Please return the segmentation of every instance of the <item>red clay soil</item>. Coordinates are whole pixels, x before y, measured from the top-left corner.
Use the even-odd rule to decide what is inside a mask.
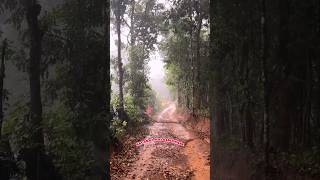
[[[127,179],[135,179],[164,180],[179,179],[183,180],[187,179],[194,180],[210,180],[210,161],[209,163],[210,146],[209,141],[205,140],[210,138],[206,134],[210,133],[203,130],[206,128],[199,128],[205,133],[204,137],[200,137],[198,132],[190,130],[182,125],[182,122],[186,123],[187,117],[183,114],[177,113],[175,103],[168,103],[165,109],[156,115],[153,122],[146,127],[148,131],[147,135],[140,139],[132,137],[126,141],[124,150],[112,156],[111,165],[111,178],[124,180]],[[145,144],[141,146],[135,147],[134,143],[149,137],[166,138],[173,138],[185,143],[185,146],[180,146],[172,143],[160,142],[153,142]]]

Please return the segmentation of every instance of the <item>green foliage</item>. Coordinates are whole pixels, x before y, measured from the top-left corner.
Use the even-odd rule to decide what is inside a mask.
[[[75,118],[75,114],[67,107],[60,104],[45,114],[45,122],[47,123],[48,139],[48,146],[49,152],[53,155],[55,164],[59,169],[62,175],[67,179],[81,179],[89,174],[93,171],[92,167],[94,167],[93,150],[93,144],[88,142],[77,138],[76,134],[72,126],[72,119]]]
[[[304,174],[315,175],[319,172],[319,149],[310,147],[319,147],[319,100],[315,100],[319,93],[319,82],[313,84],[319,77],[319,71],[312,67],[319,66],[319,56],[312,58],[308,55],[316,53],[309,45],[320,47],[319,43],[313,44],[314,37],[317,33],[306,27],[316,27],[314,13],[319,10],[319,4],[314,1],[303,1],[294,0],[290,1],[242,1],[234,2],[228,1],[212,2],[210,22],[211,33],[210,40],[210,70],[209,87],[211,104],[209,104],[215,131],[215,139],[225,135],[239,139],[240,146],[252,144],[250,148],[258,151],[258,161],[262,171],[267,166],[279,167],[279,171],[286,176],[288,172],[288,165]],[[281,161],[276,162],[281,156],[281,152],[284,152]],[[260,7],[265,5],[266,9]],[[300,79],[301,83],[296,82]]]
[[[131,119],[136,124],[138,124],[144,121],[145,119],[143,114],[143,110],[139,109],[138,105],[134,103],[133,98],[132,96],[128,95],[126,96],[125,97],[125,107],[126,111]]]
[[[143,112],[146,108],[147,104],[149,104],[150,95],[150,88],[148,84],[148,72],[147,65],[151,51],[153,51],[155,46],[154,46],[157,42],[158,33],[161,23],[163,6],[159,5],[155,0],[149,1],[141,1],[135,2],[135,8],[134,14],[129,14],[134,17],[131,23],[134,28],[130,32],[131,40],[129,50],[129,61],[128,65],[129,75],[128,87],[129,93],[132,97],[132,103],[135,104],[136,108],[140,115],[144,114],[140,112]]]
[[[131,28],[128,23],[129,19],[134,21],[129,23],[133,26],[130,30],[131,41],[123,46],[130,46],[127,53],[129,62],[124,65],[124,70],[123,75],[126,87],[124,87],[125,91],[124,100],[124,108],[128,117],[127,121],[119,119],[116,111],[111,124],[111,129],[116,136],[122,135],[125,133],[125,129],[132,128],[131,126],[137,126],[142,123],[146,122],[147,118],[144,112],[146,109],[147,105],[156,105],[156,96],[152,91],[148,83],[148,72],[147,65],[150,53],[154,49],[154,45],[157,43],[158,29],[161,22],[160,10],[162,10],[163,6],[157,4],[155,0],[149,1],[137,1],[133,3],[125,0],[114,0],[112,3],[112,11],[116,18],[113,22],[117,24],[119,21]],[[118,95],[112,94],[111,107],[119,108],[119,100]],[[112,59],[113,63],[113,67],[115,74],[119,74],[117,59]],[[116,84],[121,83],[116,75],[113,79]],[[123,16],[128,12],[129,18]],[[134,11],[132,14],[133,6],[134,5]]]
[[[218,144],[219,142],[219,146],[224,147],[226,151],[230,151],[234,152],[239,151],[242,149],[243,149],[244,146],[242,146],[241,141],[239,139],[232,137],[224,136],[220,138]]]
[[[34,133],[39,128],[43,129],[44,144],[48,154],[53,158],[55,165],[65,179],[90,179],[98,173],[106,170],[96,166],[106,159],[97,158],[97,151],[105,153],[109,133],[108,129],[109,115],[108,96],[111,92],[108,88],[108,65],[105,38],[107,34],[104,29],[107,19],[105,12],[109,3],[103,0],[91,1],[64,0],[60,2],[54,8],[49,7],[46,12],[41,11],[39,18],[39,25],[41,37],[41,61],[40,65],[41,81],[41,92],[43,116],[40,128],[34,126],[35,122],[31,121],[28,104],[24,101],[11,105],[10,112],[6,113],[3,128],[3,133],[9,136],[14,155],[19,155],[19,150],[34,146]],[[20,36],[15,43],[11,43],[16,52],[10,52],[10,58],[19,70],[27,71],[30,42],[29,36],[30,30],[25,28],[26,6],[27,1],[10,0],[0,0],[0,14],[7,13],[4,17],[8,18],[6,22],[16,27],[20,32]],[[46,3],[34,1],[38,3],[35,10],[41,10],[39,4]]]
[[[6,23],[10,23],[14,25],[17,29],[20,29],[25,16],[24,1],[16,0],[0,0],[0,14],[2,14],[6,12],[9,13],[9,16],[7,20],[6,19]]]
[[[113,116],[110,125],[110,129],[114,137],[118,137],[118,138],[124,135],[126,131],[125,130],[127,124],[126,120],[119,119],[117,110],[115,109],[119,108],[119,95],[113,93],[111,96],[111,100],[110,105],[112,109],[113,112]]]
[[[76,139],[73,137],[56,137],[51,143],[49,147],[52,154],[54,158],[55,167],[59,168],[61,174],[67,179],[82,179],[91,175],[95,175],[94,169],[95,165],[95,161],[93,158],[94,155],[92,150],[93,148],[93,144],[88,144],[88,142],[82,140]]]
[[[137,46],[130,47],[129,53],[130,61],[128,65],[129,73],[129,80],[128,85],[129,93],[132,97],[132,99],[133,103],[137,105],[140,109],[145,109],[146,105],[145,103],[146,95],[146,91],[148,87],[147,83],[148,81],[147,74],[147,70],[146,70],[148,54],[144,51],[143,46],[141,46],[135,45]]]
[[[136,5],[134,17],[134,35],[136,39],[136,44],[140,46],[143,46],[143,50],[146,56],[147,57],[154,48],[154,44],[158,43],[157,42],[157,39],[160,27],[163,21],[162,10],[163,10],[163,6],[162,6],[155,1],[157,0],[143,0],[145,1],[140,1],[136,2]]]
[[[62,104],[58,104],[50,108],[50,110],[44,114],[44,122],[43,127],[45,134],[45,138],[46,148],[49,154],[52,155],[55,165],[66,179],[80,179],[94,173],[94,153],[93,149],[94,147],[93,143],[78,138],[72,124],[73,119],[77,117],[70,109]],[[33,147],[32,138],[35,128],[29,120],[29,108],[21,102],[14,105],[17,107],[10,112],[4,122],[3,127],[3,133],[9,135],[11,147],[13,152],[18,154],[21,149]]]
[[[36,127],[30,122],[29,113],[29,107],[24,103],[20,101],[15,104],[13,109],[9,112],[4,121],[3,126],[3,134],[8,134],[12,145],[13,146],[12,148],[13,152],[18,153],[21,149],[26,148],[30,148],[34,146],[32,139],[34,130],[40,127]]]
[[[152,90],[154,89],[148,88],[146,90],[146,96],[147,94],[146,98],[147,96],[145,103],[146,101],[146,105],[150,105],[153,109],[153,112],[159,112],[160,108],[160,99],[157,95],[156,91]]]
[[[54,106],[49,112],[46,113],[44,118],[46,123],[46,127],[48,143],[47,146],[50,154],[52,154],[56,167],[59,169],[61,174],[67,179],[82,179],[90,174],[94,174],[93,170],[94,164],[93,143],[77,138],[76,133],[71,123],[76,116],[70,109],[62,104]]]
[[[291,153],[293,154],[284,153],[280,156],[282,161],[286,164],[287,164],[292,168],[298,171],[302,174],[308,174],[312,176],[319,176],[320,174],[320,151],[319,147],[315,147],[317,146],[313,147],[309,150],[305,150],[304,152],[300,153]]]
[[[146,122],[147,118],[144,114],[144,109],[140,109],[138,105],[134,103],[133,97],[130,95],[126,95],[124,100],[124,104],[127,115],[128,115],[133,126],[137,126],[142,123]],[[114,115],[110,125],[110,128],[113,133],[114,136],[119,137],[120,137],[126,133],[126,131],[128,123],[126,120],[119,119],[117,112],[114,112]],[[111,103],[111,107],[115,108],[116,109],[119,105],[119,98],[117,94],[112,94]],[[135,127],[131,127],[129,128],[133,128]],[[117,111],[116,110],[112,110],[115,111]]]
[[[179,76],[183,75],[182,74],[181,70],[177,65],[173,64],[166,64],[165,69],[166,70],[165,73],[166,83],[169,87],[171,91],[175,96],[176,99],[177,97],[177,93],[178,89],[177,87],[177,83],[179,83]]]
[[[186,108],[192,109],[197,111],[197,113],[202,113],[207,106],[208,100],[206,97],[208,93],[207,85],[210,75],[208,45],[209,45],[208,38],[208,10],[207,6],[210,1],[186,1],[172,1],[174,7],[168,13],[166,17],[168,21],[166,24],[168,31],[164,32],[165,39],[161,44],[161,49],[164,53],[165,57],[164,60],[166,64],[166,81],[175,97],[178,101],[178,104]]]
[[[125,136],[126,131],[125,129],[127,125],[127,122],[124,120],[122,120],[116,117],[115,116],[112,120],[111,124],[110,125],[111,132],[113,133],[112,136],[119,138],[123,136],[124,134]]]

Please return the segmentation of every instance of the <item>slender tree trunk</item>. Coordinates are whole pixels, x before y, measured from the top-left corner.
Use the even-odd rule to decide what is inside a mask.
[[[121,55],[121,22],[120,5],[120,1],[118,1],[116,12],[115,11],[116,17],[116,25],[118,41],[118,62],[119,80],[119,109],[122,114],[124,110],[124,103],[123,86],[123,65]]]
[[[3,89],[4,91],[3,85],[5,74],[5,62],[4,64],[6,53],[7,43],[6,38],[3,42],[2,49],[1,63],[0,72],[0,139],[1,141],[2,133],[3,116],[3,98],[4,100],[3,93]]]
[[[310,140],[311,136],[310,135],[311,130],[310,126],[311,122],[310,123],[311,117],[312,110],[311,112],[312,106],[312,96],[313,82],[312,63],[312,58],[314,58],[312,55],[309,55],[307,66],[306,75],[306,94],[305,103],[304,118],[303,118],[305,122],[304,128],[303,141],[303,145],[310,146]],[[309,53],[311,54],[311,52]]]
[[[240,108],[240,113],[241,119],[240,123],[241,131],[241,139],[243,143],[247,142],[247,135],[246,131],[247,133],[246,124],[246,118],[245,120],[246,111],[245,111],[246,109],[245,104],[242,104]]]
[[[180,81],[181,83],[181,78],[179,78],[177,86],[177,102],[179,106],[181,103],[181,85]]]
[[[246,130],[247,144],[250,148],[251,149],[255,148],[254,147],[253,139],[254,129],[253,124],[253,120],[251,112],[251,106],[249,102],[246,108],[246,110],[245,114],[246,112],[245,118],[246,116]]]
[[[197,67],[196,79],[197,83],[196,102],[195,107],[196,105],[197,109],[200,109],[201,103],[201,81],[200,77],[201,73],[201,54],[200,50],[201,46],[201,37],[202,19],[202,15],[200,10],[201,10],[200,6],[200,2],[199,1],[199,6],[197,10],[197,15],[198,19],[197,26],[197,49],[196,53]]]
[[[131,0],[131,25],[130,30],[131,38],[130,45],[132,48],[135,44],[135,37],[136,39],[134,29],[135,24],[134,20],[135,22],[135,16],[134,18],[135,14],[135,0]]]
[[[267,62],[268,44],[267,27],[266,4],[266,0],[261,0],[261,43],[262,63],[262,73],[263,77],[264,101],[264,142],[265,146],[264,150],[265,162],[265,176],[267,180],[269,177],[270,158],[269,157],[270,131],[269,104],[269,90],[268,83],[269,83],[267,67]]]
[[[191,64],[191,71],[192,77],[191,81],[192,85],[191,94],[192,98],[191,96],[192,113],[192,117],[195,118],[195,103],[196,99],[195,94],[195,67],[194,58],[193,41],[193,29],[191,24],[190,26],[189,33],[190,37],[189,48],[189,57]],[[188,16],[190,22],[193,22],[193,8],[194,0],[193,0],[191,4],[191,2],[189,3]]]
[[[253,124],[253,119],[251,113],[251,108],[252,108],[251,104],[251,99],[249,83],[250,79],[249,74],[250,76],[249,59],[249,48],[248,41],[246,38],[243,43],[242,52],[242,63],[243,61],[245,67],[243,68],[244,78],[242,82],[243,86],[245,87],[245,91],[244,91],[247,103],[244,104],[244,110],[243,110],[245,125],[245,141],[249,147],[249,148],[253,149],[254,145],[253,140],[253,134],[254,129]]]

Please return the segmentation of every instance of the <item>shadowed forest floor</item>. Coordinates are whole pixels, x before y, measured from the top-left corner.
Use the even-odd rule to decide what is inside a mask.
[[[124,147],[122,151],[113,155],[111,162],[111,167],[112,179],[156,179],[160,180],[171,179],[188,179],[203,180],[210,179],[210,164],[209,159],[210,145],[207,137],[199,136],[197,132],[189,130],[183,125],[188,117],[180,113],[177,113],[176,107],[174,103],[168,103],[164,109],[153,118],[153,122],[145,127],[145,132],[135,137],[128,138],[124,144]],[[155,142],[150,143],[137,147],[133,144],[136,142],[150,137],[165,138],[173,138],[185,143],[185,146],[179,146],[173,143]]]

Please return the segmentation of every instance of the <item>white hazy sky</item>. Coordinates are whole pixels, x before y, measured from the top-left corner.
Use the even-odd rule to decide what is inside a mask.
[[[156,51],[151,53],[150,58],[148,65],[150,69],[150,72],[148,76],[149,77],[149,81],[153,89],[157,92],[159,96],[163,98],[168,99],[170,94],[168,88],[165,83],[165,74],[163,58],[157,47]],[[114,26],[111,23],[110,28],[110,48],[111,56],[116,57],[117,55],[117,47],[116,43],[117,37]],[[127,43],[127,39],[129,35],[129,31],[128,27],[124,26],[122,26],[121,38],[122,42],[126,44]],[[166,9],[169,9],[170,7],[169,3],[165,0],[158,0],[159,3],[163,3],[164,4]],[[122,51],[123,62],[126,63],[127,61],[125,51]],[[157,39],[160,40],[160,38]]]

